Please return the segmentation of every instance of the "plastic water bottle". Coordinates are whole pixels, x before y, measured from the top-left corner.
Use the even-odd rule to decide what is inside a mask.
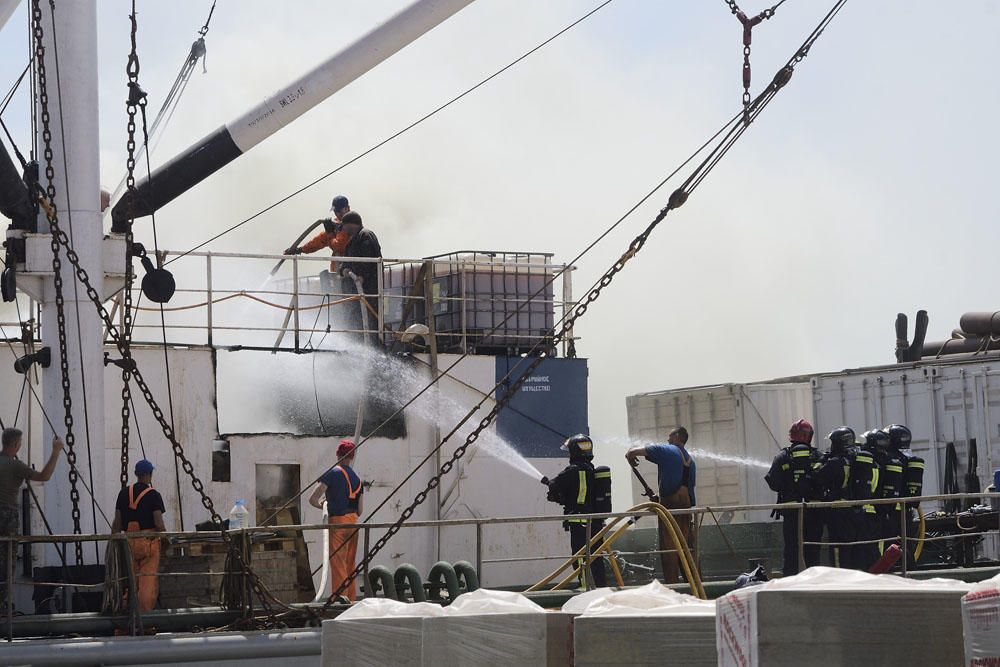
[[[245,506],[243,499],[237,499],[229,514],[229,530],[238,530],[248,527],[249,521],[249,512]]]

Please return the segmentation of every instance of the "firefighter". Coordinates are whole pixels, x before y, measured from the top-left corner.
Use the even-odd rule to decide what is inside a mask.
[[[888,436],[881,430],[870,430],[863,433],[852,459],[851,482],[852,500],[868,500],[880,498],[882,491],[881,483],[882,471],[877,451],[886,447]],[[880,536],[880,521],[877,507],[873,504],[863,504],[856,509],[854,514],[856,540],[861,541],[877,540]],[[877,542],[856,545],[852,563],[856,569],[867,571],[880,557]]]
[[[154,534],[165,532],[163,517],[165,509],[162,497],[152,486],[152,476],[155,466],[145,458],[135,464],[136,483],[121,489],[118,496],[111,532],[149,533],[128,538],[136,580],[138,606],[140,611],[153,610],[157,601],[159,589],[157,576],[161,552],[161,536]]]
[[[900,492],[901,498],[910,498],[919,497],[922,492],[922,483],[924,468],[924,459],[916,455],[911,451],[912,437],[911,431],[904,425],[898,424],[892,424],[885,429],[889,437],[889,443],[890,451],[897,451],[903,462],[903,480]],[[906,516],[906,523],[907,537],[916,535],[916,527],[917,521],[915,515],[918,510],[918,503],[909,502],[902,505],[902,511]],[[907,557],[911,558],[917,542],[908,539],[907,544]]]
[[[889,432],[889,426],[880,432],[885,436],[877,438],[876,460],[880,466],[879,498],[900,498],[903,494],[904,477],[906,462],[898,447],[894,447]],[[885,539],[877,544],[880,556],[893,540],[901,537],[900,520],[902,512],[902,504],[898,502],[894,504],[881,504],[876,508],[879,525],[879,535]]]
[[[775,457],[765,479],[769,487],[778,494],[778,503],[794,503],[820,499],[814,488],[813,470],[819,465],[820,453],[811,443],[814,433],[812,425],[806,419],[801,419],[792,424],[789,431],[790,444]],[[800,541],[818,542],[822,535],[823,517],[814,510],[789,509],[776,512],[783,518],[783,575],[788,576],[797,574],[799,570],[798,552]],[[819,545],[807,545],[802,548],[806,568],[819,564]],[[799,534],[799,511],[805,511],[802,521],[803,535]]]
[[[547,500],[562,505],[567,518],[562,525],[570,534],[571,547],[573,555],[585,548],[587,541],[587,519],[574,519],[572,515],[610,511],[610,470],[605,467],[596,469],[593,465],[593,441],[588,435],[578,434],[567,439],[560,449],[569,453],[569,465],[552,480],[544,476],[541,481],[548,487]],[[596,558],[591,562],[590,572],[597,587],[606,587],[606,566],[603,558]],[[592,519],[590,523],[590,536],[594,537],[604,526],[604,519]]]
[[[821,459],[814,475],[817,491],[823,501],[835,501],[848,499],[850,494],[850,477],[851,465],[850,454],[856,438],[854,431],[846,426],[840,426],[829,434],[830,449]],[[821,511],[827,529],[829,540],[834,543],[850,542],[854,540],[854,523],[852,519],[852,508],[828,508]],[[832,561],[836,567],[852,568],[852,546],[831,546]]]

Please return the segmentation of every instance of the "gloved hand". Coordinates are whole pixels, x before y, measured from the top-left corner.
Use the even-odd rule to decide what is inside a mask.
[[[285,250],[283,254],[288,255],[297,255],[302,253],[301,249],[296,246],[292,246]]]
[[[540,480],[542,484],[547,486],[550,484],[550,480],[547,476],[543,476]]]

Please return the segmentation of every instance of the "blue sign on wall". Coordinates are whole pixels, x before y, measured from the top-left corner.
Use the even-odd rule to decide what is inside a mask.
[[[586,359],[571,359],[553,358],[544,360],[529,376],[497,418],[497,432],[523,456],[531,458],[554,458],[568,456],[559,449],[566,437],[579,433],[589,434],[587,380],[588,372]],[[506,388],[516,381],[531,361],[521,357],[496,357],[496,376],[498,384],[514,369],[504,386],[497,389],[498,401],[506,392]]]

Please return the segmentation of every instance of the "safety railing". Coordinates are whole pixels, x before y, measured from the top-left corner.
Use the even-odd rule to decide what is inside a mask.
[[[133,298],[135,342],[180,344],[303,351],[329,345],[339,337],[370,342],[377,339],[382,345],[451,352],[523,353],[537,347],[551,351],[556,324],[576,305],[572,296],[572,267],[554,263],[548,253],[463,252],[429,258],[404,259],[335,257],[336,266],[375,264],[376,290],[329,270],[330,256],[195,252],[183,254],[163,250],[158,259],[173,271],[178,286],[170,303],[156,305],[137,296]],[[575,343],[571,334],[562,341],[562,354]],[[113,317],[123,318],[118,300],[113,305]]]
[[[7,556],[3,589],[7,603],[2,612],[6,621],[4,634],[10,639],[14,638],[13,619],[13,586],[63,587],[67,590],[104,590],[104,584],[79,584],[62,581],[18,581],[14,576],[16,556],[20,544],[64,545],[79,542],[107,543],[112,540],[125,540],[130,537],[149,537],[150,533],[118,534],[6,536],[0,536],[0,547]],[[536,561],[565,560],[571,555],[567,552],[503,558],[485,559],[484,527],[503,525],[561,523],[566,518],[559,515],[530,516],[411,521],[404,525],[407,530],[436,529],[447,527],[467,527],[475,532],[475,572],[480,581],[484,579],[484,567],[493,564]],[[672,516],[693,515],[697,527],[706,518],[729,512],[756,510],[775,510],[797,512],[804,517],[803,511],[848,509],[865,505],[886,505],[898,503],[901,499],[886,499],[780,503],[703,507],[668,511]],[[237,532],[248,536],[265,534],[303,534],[311,531],[350,530],[359,532],[359,553],[365,553],[370,544],[372,531],[385,530],[393,524],[388,521],[355,524],[310,524],[250,527]],[[137,584],[145,575],[174,580],[198,576],[216,579],[227,575],[246,576],[242,571],[211,570],[206,572],[188,572],[174,569],[153,574],[136,573],[131,577],[120,577],[119,583],[124,584],[129,596],[135,596]],[[217,531],[163,532],[158,536],[171,540],[176,548],[191,549],[202,542],[220,542],[221,533]],[[977,493],[934,495],[904,499],[910,505],[947,500],[1000,500],[1000,493]],[[579,519],[612,521],[627,519],[640,520],[658,515],[649,508],[634,511],[573,515]],[[805,565],[804,547],[809,546],[833,547],[875,543],[890,538],[879,538],[846,542],[798,540],[799,568]],[[956,535],[923,536],[925,542],[968,539],[999,533],[995,527]],[[625,556],[651,556],[676,551],[660,549],[654,548],[623,552],[613,551],[609,557],[619,559]],[[696,530],[691,550],[696,565],[701,559],[701,543]],[[912,540],[904,526],[901,535],[903,554],[908,553],[908,540]],[[904,557],[901,569],[904,576],[913,575]],[[369,567],[361,574],[366,590],[369,580]],[[747,552],[743,554],[749,562],[760,554]],[[597,557],[588,544],[586,558]],[[584,577],[584,585],[590,587],[590,580]],[[737,548],[731,545],[734,555],[738,557]]]

